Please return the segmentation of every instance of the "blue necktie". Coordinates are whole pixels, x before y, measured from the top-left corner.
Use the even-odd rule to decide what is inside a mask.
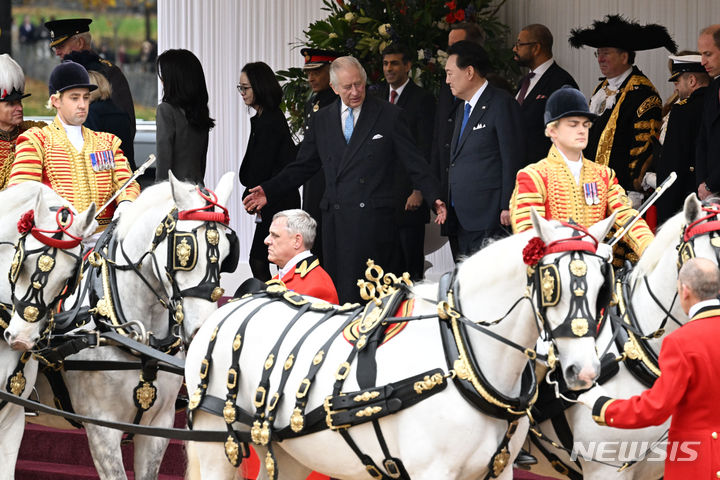
[[[466,103],[465,105],[463,118],[461,126],[460,137],[461,137],[463,133],[469,118],[472,107],[469,103]]]
[[[348,111],[348,115],[346,118],[343,132],[347,143],[349,143],[350,139],[352,135],[354,126],[354,122],[353,109],[349,107]]]

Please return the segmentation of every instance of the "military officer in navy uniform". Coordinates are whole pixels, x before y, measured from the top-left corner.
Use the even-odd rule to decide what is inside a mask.
[[[696,191],[695,158],[695,144],[701,127],[703,108],[706,93],[711,80],[701,62],[701,57],[698,53],[693,55],[669,56],[672,62],[672,73],[669,80],[674,83],[679,99],[671,108],[662,152],[656,164],[656,182],[662,183],[673,170],[679,175],[674,185],[658,199],[657,205],[658,215],[658,223],[665,221],[680,210],[687,195]]]
[[[301,53],[305,58],[304,70],[312,93],[305,105],[304,113],[305,123],[305,131],[310,128],[312,116],[322,108],[334,102],[338,97],[330,86],[330,62],[342,55],[334,51],[309,48],[302,48]],[[317,231],[321,232],[321,220],[322,216],[319,205],[325,189],[324,171],[320,170],[303,185],[302,200],[302,208],[312,216],[317,222]],[[322,235],[317,236],[311,252],[318,257],[322,265]]]

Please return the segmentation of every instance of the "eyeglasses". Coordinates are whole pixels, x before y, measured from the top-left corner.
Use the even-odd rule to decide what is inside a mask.
[[[531,45],[539,43],[540,42],[524,42],[516,41],[514,45],[517,48],[524,46]]]
[[[246,91],[252,89],[252,87],[250,86],[246,86],[238,84],[237,87],[238,92],[239,92],[242,94],[246,93]]]

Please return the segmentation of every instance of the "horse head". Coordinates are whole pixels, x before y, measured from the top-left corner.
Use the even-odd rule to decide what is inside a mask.
[[[169,181],[177,216],[172,232],[167,232],[165,244],[157,246],[159,265],[167,273],[161,280],[166,291],[170,293],[170,307],[177,323],[181,323],[183,340],[188,344],[202,323],[217,307],[217,301],[224,292],[220,285],[220,272],[234,272],[238,262],[238,241],[234,232],[228,228],[229,216],[225,206],[233,190],[234,172],[224,173],[214,192],[178,180],[169,172]]]
[[[570,389],[576,390],[590,387],[600,372],[600,364],[595,347],[595,338],[597,334],[597,314],[610,300],[613,286],[610,248],[600,243],[614,224],[615,214],[586,229],[578,225],[545,220],[533,210],[531,214],[536,237],[531,240],[523,253],[523,258],[528,267],[528,281],[534,294],[536,308],[541,318],[546,336],[551,343],[549,358],[550,367],[560,364],[565,382]]]
[[[692,193],[686,197],[682,214],[685,221],[685,225],[682,234],[681,242],[678,249],[678,265],[680,266],[690,258],[703,257],[715,260],[720,266],[720,199],[713,198],[703,203],[699,201],[696,195]]]
[[[15,251],[9,274],[9,281],[12,293],[13,313],[4,337],[13,349],[25,351],[32,349],[47,327],[51,326],[53,311],[59,302],[73,292],[79,280],[82,263],[82,250],[81,241],[95,232],[98,224],[95,220],[96,208],[94,202],[83,213],[77,213],[71,206],[51,205],[40,190],[37,195],[34,208],[23,214],[18,223],[18,230],[21,235],[15,246]]]

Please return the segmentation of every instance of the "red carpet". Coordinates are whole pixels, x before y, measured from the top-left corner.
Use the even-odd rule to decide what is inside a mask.
[[[16,480],[91,480],[99,479],[94,467],[84,430],[60,430],[27,423],[24,434],[15,475]],[[162,461],[159,480],[183,480],[186,466],[185,450],[182,442],[172,440]],[[131,443],[122,447],[124,464],[130,480],[134,478],[131,472],[132,466],[133,445]],[[184,412],[176,417],[176,427],[183,427],[185,423]]]

